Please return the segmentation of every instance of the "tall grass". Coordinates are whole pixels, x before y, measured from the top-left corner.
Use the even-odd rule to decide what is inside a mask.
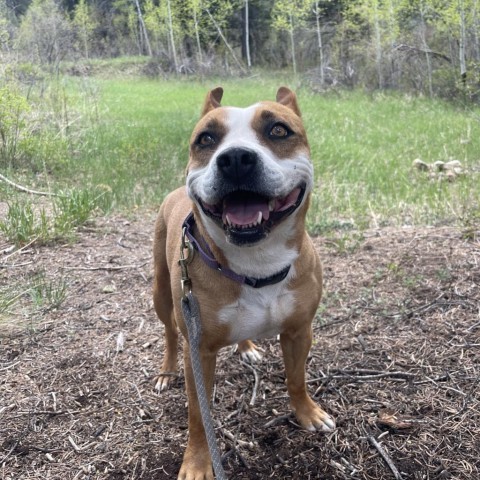
[[[188,142],[207,90],[222,83],[225,90],[223,104],[245,106],[262,99],[274,99],[278,85],[289,84],[296,89],[309,137],[316,174],[316,183],[308,225],[312,231],[349,226],[424,224],[479,218],[480,188],[480,111],[453,106],[440,101],[408,96],[348,92],[317,94],[279,76],[199,81],[185,80],[151,80],[124,76],[120,78],[93,78],[86,80],[69,80],[62,101],[83,114],[58,136],[59,155],[43,154],[39,144],[35,150],[41,158],[45,175],[36,181],[51,181],[60,188],[111,188],[114,204],[121,208],[159,204],[167,192],[183,183],[183,176],[188,157]],[[430,163],[439,160],[460,160],[466,173],[449,182],[413,169],[412,162],[416,157]],[[86,88],[90,92],[94,102],[84,93]]]

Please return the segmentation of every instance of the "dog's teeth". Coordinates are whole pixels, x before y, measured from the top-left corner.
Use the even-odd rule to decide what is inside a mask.
[[[230,226],[232,226],[232,223],[227,213],[226,218],[227,224]]]
[[[256,223],[256,224],[260,225],[262,221],[263,216],[261,211],[258,212],[258,217]]]
[[[270,212],[274,210],[275,206],[275,199],[271,199],[273,200],[270,200],[268,205],[269,209]]]

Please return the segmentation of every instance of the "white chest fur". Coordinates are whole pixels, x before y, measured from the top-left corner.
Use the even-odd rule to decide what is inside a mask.
[[[281,332],[282,325],[283,321],[293,313],[295,308],[294,304],[295,300],[293,292],[289,291],[285,281],[277,285],[272,285],[257,289],[247,286],[242,287],[242,292],[237,301],[223,308],[219,313],[219,319],[221,323],[229,325],[230,329],[230,341],[232,344],[248,339],[253,339],[273,336]]]

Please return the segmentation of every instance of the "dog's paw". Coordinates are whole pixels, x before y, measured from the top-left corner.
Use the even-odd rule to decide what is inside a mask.
[[[321,408],[310,399],[307,399],[310,401],[305,402],[301,405],[297,405],[294,409],[297,419],[302,427],[311,432],[318,431],[326,433],[331,432],[336,428],[335,421]]]
[[[177,374],[173,372],[164,372],[160,373],[155,382],[155,384],[154,389],[159,393],[164,391],[168,389],[174,380],[177,376]]]
[[[203,455],[204,458],[200,460],[198,459],[189,461],[185,459],[182,465],[178,476],[178,480],[214,480],[213,469],[208,455]],[[208,457],[208,461],[206,461],[205,457]]]
[[[248,363],[256,363],[261,361],[262,355],[259,348],[250,340],[246,340],[239,343],[237,347],[239,352],[241,356],[241,360]]]

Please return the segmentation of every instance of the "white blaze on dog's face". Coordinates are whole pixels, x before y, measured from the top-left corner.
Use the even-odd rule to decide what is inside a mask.
[[[239,246],[256,244],[265,238],[286,219],[295,215],[311,190],[313,182],[313,167],[310,160],[308,143],[294,93],[285,87],[278,89],[276,102],[261,102],[247,108],[221,107],[220,103],[223,92],[221,88],[213,89],[207,96],[201,118],[191,137],[187,182],[188,194],[199,208],[206,228],[216,239],[222,230],[228,242]]]

